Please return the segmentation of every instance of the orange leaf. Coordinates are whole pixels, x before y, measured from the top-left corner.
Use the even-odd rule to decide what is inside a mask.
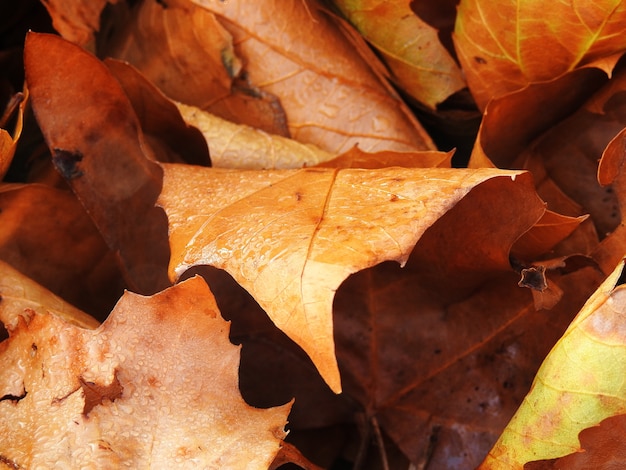
[[[164,166],[164,186],[158,202],[165,210],[169,218],[171,251],[170,278],[177,279],[192,265],[207,264],[226,270],[257,300],[277,326],[305,350],[333,391],[341,390],[335,357],[332,324],[332,304],[335,291],[350,274],[390,259],[404,264],[421,234],[477,185],[492,179],[499,180],[501,185],[514,184],[531,191],[527,174],[495,170],[408,169],[354,170],[313,169],[274,171],[243,171],[201,168],[173,164]],[[535,196],[529,196],[530,204],[539,203]],[[538,219],[544,208],[535,206]]]
[[[480,108],[484,109],[489,100],[522,88],[531,83],[553,79],[579,67],[593,65],[601,67],[609,76],[622,51],[626,50],[626,40],[621,33],[626,15],[626,7],[622,2],[613,0],[589,3],[552,3],[548,9],[543,2],[537,0],[484,2],[480,0],[462,0],[459,5],[454,39],[459,58],[471,91]]]
[[[223,2],[197,0],[192,2],[216,14],[222,25],[232,34],[237,54],[245,63],[245,72],[251,83],[264,92],[277,96],[286,113],[290,136],[296,140],[316,145],[332,153],[340,153],[357,144],[365,151],[388,150],[406,151],[435,149],[432,141],[401,100],[381,82],[369,66],[357,56],[351,44],[313,2],[273,0],[258,1],[253,8],[238,0]]]
[[[280,448],[290,404],[270,409],[256,409],[248,406],[238,392],[239,349],[228,341],[228,325],[221,317],[211,293],[201,278],[193,278],[151,297],[126,293],[105,322],[94,331],[78,328],[49,313],[32,313],[21,320],[0,349],[0,453],[5,464],[21,468],[54,467],[78,468],[96,464],[100,467],[167,468],[217,467],[224,468],[268,468]]]

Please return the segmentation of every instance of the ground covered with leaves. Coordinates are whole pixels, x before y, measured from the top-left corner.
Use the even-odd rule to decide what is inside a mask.
[[[626,292],[622,287],[626,236],[621,214],[626,196],[626,58],[626,5],[621,1],[555,3],[464,0],[435,2],[264,0],[252,4],[238,0],[32,0],[0,7],[0,363],[0,468],[124,468],[485,469],[618,468],[626,465]]]

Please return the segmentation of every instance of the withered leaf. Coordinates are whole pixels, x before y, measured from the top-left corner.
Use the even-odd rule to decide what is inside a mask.
[[[104,65],[90,53],[54,35],[29,33],[25,46],[25,67],[34,113],[58,168],[78,197],[112,251],[119,252],[121,264],[129,285],[141,292],[152,293],[168,285],[165,269],[168,255],[164,215],[154,204],[161,185],[160,169],[151,162],[152,154],[144,141],[139,122],[123,89]]]
[[[313,168],[304,170],[246,171],[195,168],[187,165],[165,164],[164,169],[164,186],[158,202],[168,214],[171,247],[170,278],[177,279],[191,266],[205,264],[224,269],[255,298],[278,327],[305,350],[333,391],[341,389],[334,351],[332,320],[332,304],[335,291],[350,274],[388,260],[404,264],[421,234],[476,186],[493,179],[496,185],[513,184],[527,192],[528,201],[519,208],[523,215],[532,219],[526,230],[542,215],[543,208],[529,185],[528,175],[496,170],[407,169],[393,168],[374,170]]]
[[[314,144],[332,153],[340,153],[357,144],[365,151],[389,150],[434,150],[432,141],[404,104],[388,87],[383,84],[369,66],[355,54],[353,46],[314,2],[263,0],[250,9],[247,3],[236,0],[225,2],[197,0],[193,2],[214,13],[225,28],[232,34],[237,54],[244,62],[244,70],[251,83],[263,91],[278,97],[286,115],[290,136],[298,141]]]
[[[149,297],[126,293],[104,323],[94,330],[78,328],[49,313],[33,313],[28,319],[22,318],[0,350],[0,397],[0,454],[5,462],[24,468],[64,466],[71,469],[94,465],[103,468],[130,466],[137,468],[192,468],[203,467],[236,468],[268,468],[280,448],[290,404],[270,409],[258,409],[248,406],[239,394],[237,373],[240,349],[228,341],[228,325],[221,317],[211,293],[202,279],[197,277]]]

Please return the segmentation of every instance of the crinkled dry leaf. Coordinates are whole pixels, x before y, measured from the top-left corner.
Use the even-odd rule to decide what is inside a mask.
[[[168,285],[166,270],[168,253],[165,217],[161,210],[153,206],[161,186],[160,169],[147,158],[153,155],[145,144],[139,122],[123,89],[106,67],[95,57],[79,47],[53,35],[28,33],[25,46],[25,69],[34,113],[51,152],[54,164],[76,194],[112,251],[117,252],[129,285],[142,293],[153,293]]]
[[[202,279],[195,277],[149,298],[126,292],[105,323],[95,330],[81,329],[50,313],[32,313],[20,321],[8,340],[2,343],[0,358],[0,455],[3,463],[19,468],[81,468],[92,465],[102,468],[206,468],[257,469],[268,468],[280,448],[290,404],[270,409],[258,409],[248,406],[239,394],[238,381],[239,349],[228,341],[228,324],[221,317],[211,293]]]
[[[378,0],[334,0],[333,2],[354,26],[380,53],[391,72],[391,77],[400,88],[418,101],[433,109],[448,97],[466,86],[461,70],[448,52],[439,41],[438,31],[423,21],[413,13],[407,2],[386,2]]]
[[[331,159],[333,155],[311,144],[304,144],[282,136],[269,134],[262,130],[243,125],[230,122],[195,107],[177,102],[177,106],[187,123],[196,127],[202,132],[210,149],[212,166],[218,168],[261,169],[282,169],[299,168],[305,166],[313,166],[321,162]]]
[[[537,200],[526,176],[519,173],[494,170],[409,169],[391,168],[376,170],[340,170],[316,168],[300,170],[248,171],[197,168],[174,164],[164,166],[164,186],[158,202],[168,214],[171,246],[170,277],[175,280],[193,265],[208,264],[225,270],[257,300],[276,325],[307,352],[331,388],[337,392],[341,389],[335,356],[332,323],[332,304],[335,291],[350,274],[388,260],[405,263],[413,247],[424,231],[475,187],[488,180],[514,181],[528,190],[530,200]]]
[[[244,62],[244,70],[251,83],[264,92],[277,96],[286,113],[290,136],[298,141],[314,144],[332,153],[340,153],[357,144],[364,150],[371,151],[390,149],[403,151],[435,149],[432,141],[400,99],[381,82],[369,66],[356,55],[352,45],[315,3],[298,0],[266,0],[256,3],[254,8],[239,0],[224,2],[209,0],[197,0],[193,2],[216,14],[221,24],[232,34],[237,54]]]
[[[7,172],[11,163],[22,131],[24,115],[24,109],[28,101],[28,90],[26,87],[23,93],[18,93],[13,96],[7,105],[0,121],[0,180],[3,179]],[[17,111],[17,119],[14,130],[12,135],[2,127],[7,119],[12,115],[14,111]]]
[[[531,390],[518,410],[481,466],[485,469],[521,468],[526,462],[554,458],[582,450],[578,439],[579,431],[597,425],[606,418],[626,413],[626,384],[623,379],[626,374],[626,338],[624,332],[624,316],[626,312],[626,289],[616,284],[624,268],[623,261],[589,299],[545,360],[537,374]]]
[[[459,5],[454,36],[455,46],[470,89],[479,107],[484,109],[489,100],[522,88],[531,83],[550,80],[582,66],[595,65],[610,74],[621,53],[626,49],[626,39],[622,33],[626,14],[626,5],[618,0],[610,0],[599,2],[566,2],[552,3],[548,9],[542,1],[530,0],[514,2],[506,1],[462,0]]]

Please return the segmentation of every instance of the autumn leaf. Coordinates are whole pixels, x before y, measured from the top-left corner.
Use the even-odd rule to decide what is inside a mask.
[[[25,185],[4,183],[0,185],[0,258],[66,300],[103,319],[122,293],[123,285],[120,281],[120,273],[113,255],[81,205],[71,192],[40,184]]]
[[[177,102],[177,106],[187,123],[200,129],[210,148],[212,164],[217,168],[262,169],[282,169],[297,168],[305,166],[314,166],[319,163],[331,159],[333,155],[311,144],[304,144],[282,136],[268,133],[260,129],[230,122],[198,108]]]
[[[301,142],[313,144],[331,153],[339,153],[357,144],[365,150],[421,150],[434,149],[431,139],[397,96],[354,51],[353,46],[316,4],[298,1],[286,3],[270,0],[259,3],[252,9],[239,1],[219,2],[191,2],[178,0],[164,9],[153,2],[146,2],[144,8],[151,8],[150,19],[131,28],[130,36],[145,34],[140,42],[129,39],[121,46],[112,45],[102,50],[107,54],[131,62],[144,72],[143,62],[165,58],[144,58],[146,52],[136,61],[135,44],[155,40],[169,39],[167,44],[180,45],[185,55],[173,52],[168,55],[179,66],[165,68],[168,77],[166,94],[177,101],[207,109],[220,117],[254,126],[275,134],[282,134],[275,126],[267,127],[251,120],[249,115],[258,116],[253,106],[223,109],[215,107],[203,97],[212,96],[216,103],[223,99],[224,92],[213,94],[206,89],[196,92],[194,97],[184,97],[187,77],[194,76],[208,83],[207,71],[214,70],[224,79],[243,78],[249,95],[277,98],[264,114],[277,117],[269,122],[280,120],[280,109],[284,110],[287,135]],[[162,15],[175,15],[175,9],[195,11],[194,4],[206,10],[203,16],[210,13],[233,39],[235,59],[229,52],[226,58],[220,56],[222,50],[196,32],[192,39],[187,28],[161,28],[152,33],[148,29],[167,20],[158,19],[158,8]],[[190,69],[206,62],[193,60],[188,53],[203,54],[198,49],[213,51],[211,62],[217,64],[198,73]],[[242,69],[229,67],[234,59],[243,65]],[[164,81],[151,76],[148,70],[147,76],[158,85]],[[233,80],[233,92],[241,85]],[[183,10],[178,15],[188,21]]]
[[[279,449],[290,404],[267,410],[251,408],[239,396],[237,372],[240,350],[228,341],[228,325],[221,317],[211,293],[201,278],[194,278],[150,297],[126,293],[105,322],[95,330],[77,328],[52,313],[29,312],[10,332],[11,337],[2,344],[0,373],[2,386],[0,406],[0,454],[4,464],[18,468],[62,466],[76,468],[87,465],[112,466],[195,468],[199,465],[226,468],[268,468]]]
[[[34,113],[51,152],[53,163],[75,192],[112,251],[120,253],[121,264],[128,282],[141,292],[152,293],[168,285],[165,270],[168,255],[165,227],[159,232],[159,221],[164,222],[162,212],[153,206],[160,188],[160,169],[150,161],[153,155],[143,137],[139,122],[123,89],[104,65],[92,55],[75,45],[53,35],[29,33],[25,47],[25,65]],[[64,119],[59,119],[59,109],[65,110]]]
[[[529,182],[519,173],[494,170],[463,171],[440,169],[406,169],[354,170],[310,169],[261,172],[196,168],[183,165],[164,165],[164,181],[159,203],[167,212],[172,256],[169,270],[171,279],[177,279],[192,265],[207,264],[226,270],[245,288],[268,313],[273,322],[307,352],[332,390],[340,391],[340,381],[335,358],[332,324],[332,304],[335,291],[350,274],[388,260],[404,264],[421,234],[474,187],[493,178],[501,181],[514,180],[521,186]],[[537,208],[539,212],[518,235],[532,226],[544,210]]]
[[[333,2],[354,26],[381,54],[391,73],[392,78],[399,87],[418,101],[433,109],[448,97],[466,86],[461,72],[455,61],[439,41],[437,31],[414,14],[407,3],[397,2],[335,0]]]
[[[24,110],[28,99],[28,90],[26,89],[24,93],[17,93],[11,98],[0,120],[0,178],[4,178],[9,168],[16,150],[17,144],[22,131]],[[17,115],[17,120],[13,132],[9,133],[5,128],[7,120],[14,114],[15,111]]]
[[[484,3],[479,0],[462,0],[459,5],[454,36],[455,46],[470,89],[479,107],[484,110],[489,100],[523,88],[531,83],[550,80],[583,66],[593,66],[604,70],[609,76],[620,55],[626,48],[626,41],[621,34],[623,22],[626,17],[626,8],[621,1],[570,3],[556,3],[547,8],[542,2],[532,1]]]
[[[0,304],[0,321],[9,332],[17,329],[21,317],[23,322],[35,314],[44,315],[51,312],[59,318],[68,323],[79,327],[95,329],[99,324],[97,320],[63,300],[4,261],[0,261],[0,293],[1,297]]]
[[[538,372],[532,388],[517,412],[480,468],[521,468],[526,462],[554,458],[581,451],[578,435],[582,430],[597,425],[606,418],[624,413],[624,401],[626,394],[623,378],[625,373],[623,322],[622,316],[626,312],[624,288],[616,285],[624,267],[621,262],[614,271],[590,298],[547,357]]]

